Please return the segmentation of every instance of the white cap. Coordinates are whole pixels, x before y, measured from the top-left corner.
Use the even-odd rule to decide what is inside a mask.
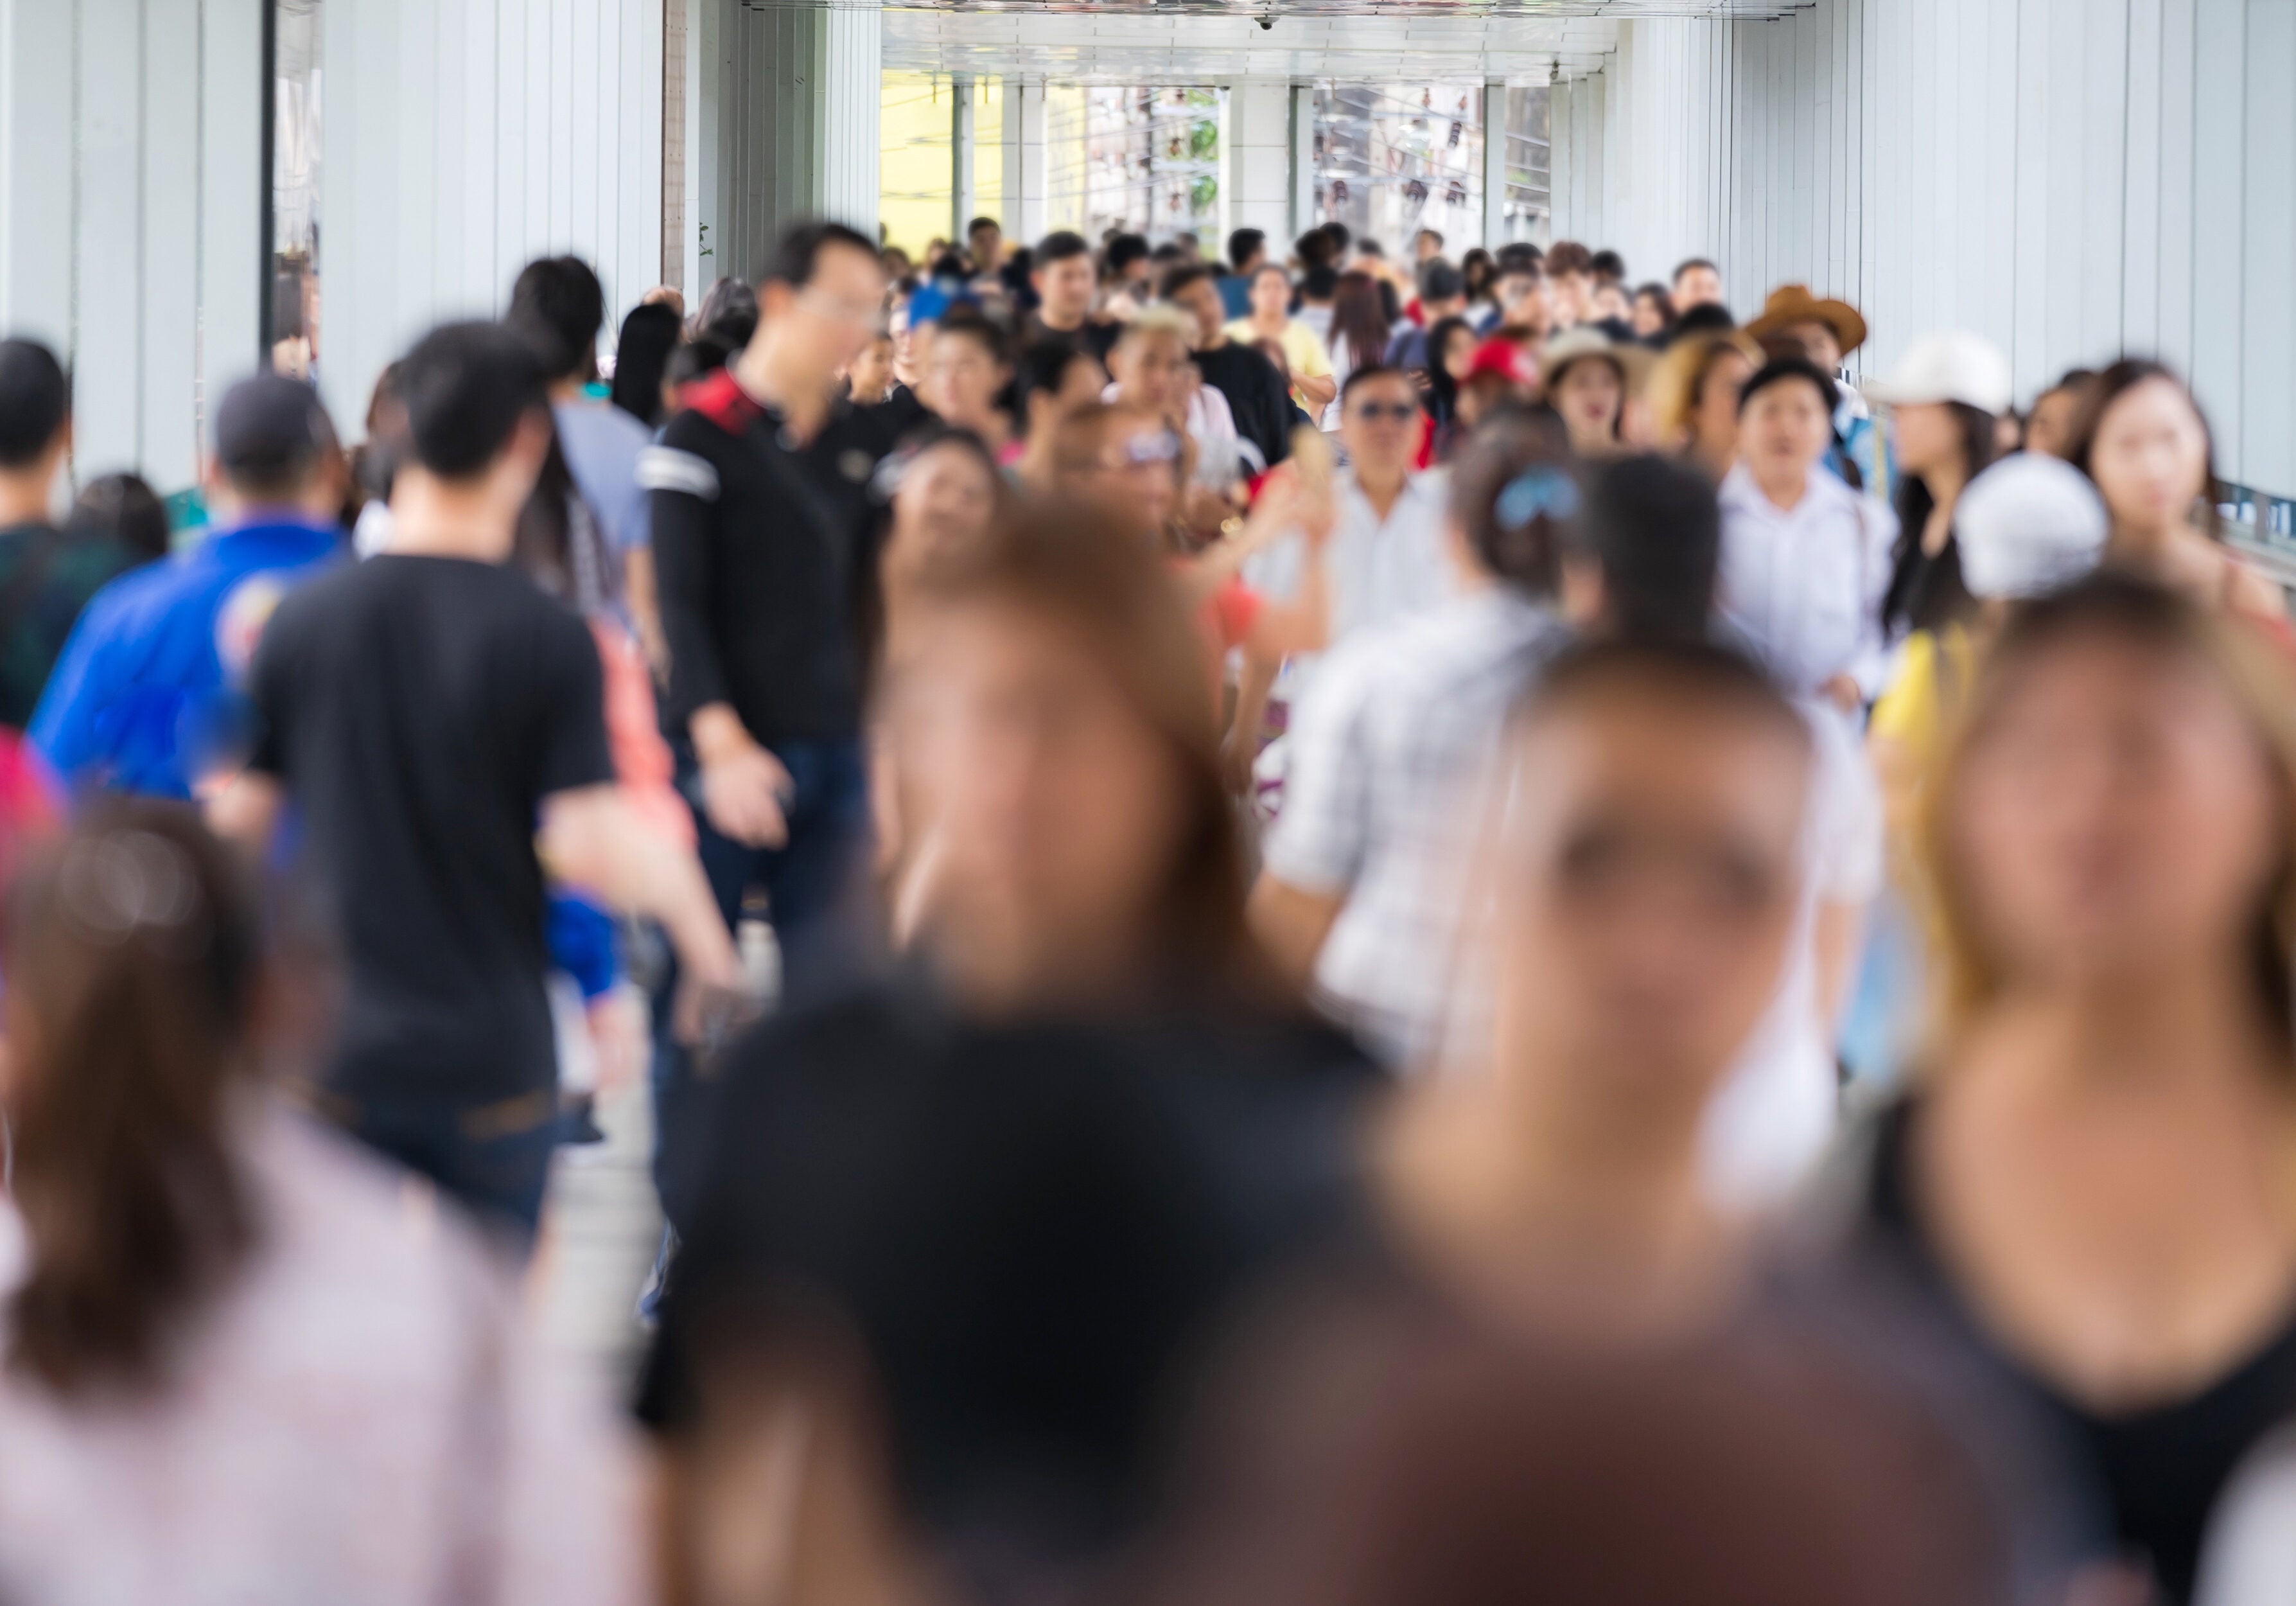
[[[1866,394],[1876,400],[1894,404],[1959,403],[1997,416],[2011,407],[2014,390],[2009,364],[1997,348],[1979,335],[1957,331],[1929,335],[1915,342],[1888,377],[1866,386]]]
[[[2027,451],[2006,457],[1978,475],[1961,494],[1954,512],[1954,528],[1964,581],[1971,594],[1980,598],[2018,599],[2039,595],[2077,581],[2097,565],[2107,539],[2107,515],[2088,478],[2061,458]]]

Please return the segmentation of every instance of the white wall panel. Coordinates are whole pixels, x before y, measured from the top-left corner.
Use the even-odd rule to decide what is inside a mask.
[[[1621,248],[1638,274],[1695,253],[1718,259],[1742,317],[1777,283],[1800,280],[1860,304],[1872,336],[1852,366],[1867,375],[1890,366],[1921,334],[1946,325],[1975,329],[2007,350],[2024,400],[2068,366],[2152,352],[2189,374],[2215,427],[2226,475],[2284,496],[2296,492],[2296,299],[2285,293],[2296,235],[2296,9],[2291,0],[1816,0],[1785,19],[1718,22],[1651,18],[1621,23],[1614,53],[1554,94],[1556,235]]]

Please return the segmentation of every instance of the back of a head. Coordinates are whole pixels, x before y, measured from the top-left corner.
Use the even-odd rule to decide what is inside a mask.
[[[742,280],[728,277],[717,280],[705,293],[693,322],[696,336],[714,336],[735,351],[747,345],[755,330],[759,317],[755,291]]]
[[[1704,302],[1681,313],[1670,332],[1670,340],[1679,342],[1699,335],[1727,333],[1737,328],[1736,320],[1726,305],[1717,302]]]
[[[1500,247],[1496,259],[1496,271],[1501,274],[1541,271],[1542,255],[1535,245],[1521,242],[1513,242]]]
[[[1546,253],[1545,263],[1546,271],[1552,276],[1592,274],[1593,254],[1585,245],[1574,241],[1556,242]]]
[[[1227,242],[1228,262],[1234,270],[1241,272],[1263,251],[1266,240],[1265,231],[1246,227],[1232,231]]]
[[[213,432],[215,464],[236,494],[252,504],[281,504],[297,499],[315,476],[340,457],[340,445],[332,421],[314,386],[267,371],[240,381],[226,392],[217,409]]]
[[[672,308],[661,303],[646,303],[632,309],[623,322],[617,345],[611,393],[612,403],[650,427],[660,422],[662,378],[681,336],[681,318]]]
[[[137,561],[155,561],[167,556],[171,547],[172,533],[166,505],[144,477],[129,472],[99,476],[83,486],[66,521],[67,532],[76,537],[86,536],[109,540],[134,556]]]
[[[1438,257],[1428,260],[1418,270],[1417,284],[1420,299],[1424,302],[1446,301],[1464,296],[1465,290],[1464,278],[1457,268],[1444,259]]]
[[[0,340],[0,469],[23,469],[33,465],[45,454],[69,421],[71,407],[70,383],[55,355],[42,342],[27,339]]]
[[[514,284],[506,321],[532,343],[546,376],[553,381],[589,377],[595,373],[595,341],[605,317],[604,292],[594,271],[581,259],[570,255],[533,260],[522,269]]]
[[[255,1070],[250,1034],[259,951],[254,910],[234,859],[184,806],[138,801],[104,806],[27,867],[10,889],[0,955],[8,976],[14,1082],[12,1193],[29,1238],[30,1269],[10,1305],[8,1365],[59,1394],[162,1384],[169,1330],[217,1290],[253,1240],[256,1223],[229,1147],[234,1088]]]
[[[1507,406],[1480,424],[1456,454],[1451,465],[1451,515],[1480,562],[1494,576],[1528,596],[1543,600],[1555,594],[1562,553],[1578,543],[1576,527],[1583,505],[1564,429],[1551,411]]]
[[[1595,465],[1588,474],[1578,536],[1602,572],[1606,630],[1624,638],[1686,641],[1702,638],[1709,627],[1719,564],[1720,517],[1714,487],[1702,473],[1658,456],[1632,456]]]
[[[507,446],[522,418],[546,407],[544,375],[529,345],[499,325],[469,322],[441,325],[420,340],[399,364],[398,391],[407,415],[410,454],[416,464],[443,480],[466,480],[484,473]]]
[[[1606,249],[1592,253],[1589,261],[1589,269],[1596,277],[1610,283],[1621,283],[1627,276],[1627,268],[1622,255],[1614,250]]]

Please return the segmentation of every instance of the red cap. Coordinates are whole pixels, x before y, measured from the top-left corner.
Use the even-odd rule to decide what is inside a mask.
[[[1527,386],[1536,386],[1540,379],[1536,361],[1523,347],[1504,337],[1494,337],[1482,343],[1474,352],[1464,382],[1486,375],[1496,375],[1512,383]]]

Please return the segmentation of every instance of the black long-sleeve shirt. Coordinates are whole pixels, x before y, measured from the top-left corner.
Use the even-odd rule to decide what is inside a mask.
[[[888,409],[840,408],[811,442],[798,444],[778,416],[742,391],[730,372],[722,371],[693,387],[687,405],[642,462],[641,477],[650,494],[659,605],[671,660],[664,727],[681,735],[695,710],[718,701],[729,704],[751,735],[762,743],[849,738],[859,732],[869,630],[875,602],[874,509],[869,485],[900,424]]]
[[[1194,353],[1195,362],[1206,383],[1221,392],[1229,404],[1240,437],[1255,444],[1270,467],[1289,456],[1292,409],[1286,386],[1274,365],[1258,350],[1233,341]]]

